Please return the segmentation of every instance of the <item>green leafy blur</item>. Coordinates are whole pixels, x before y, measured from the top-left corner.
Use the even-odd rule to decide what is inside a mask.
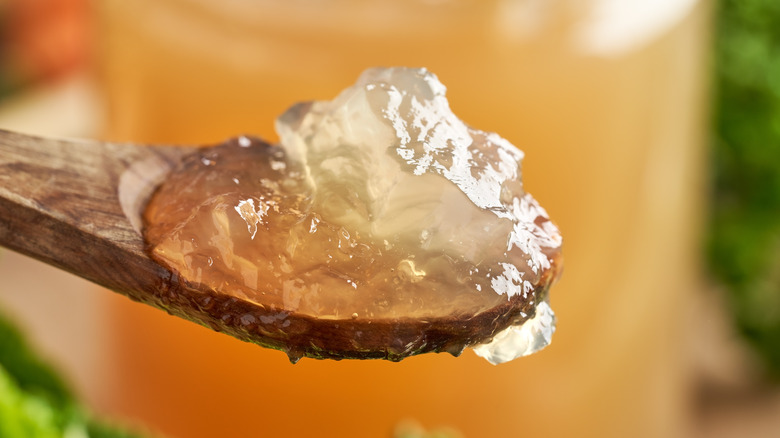
[[[6,34],[6,4],[1,0],[0,1],[0,101],[12,93],[13,88],[8,69],[9,60],[7,54],[8,50],[6,46],[7,41]]]
[[[6,318],[0,315],[0,437],[7,438],[139,438],[143,436],[95,419],[92,415],[77,402],[72,392],[58,374],[47,364],[37,357],[28,346],[19,330]]]
[[[6,61],[5,58],[6,58],[5,54],[6,50],[4,46],[5,22],[5,13],[2,2],[0,2],[0,66],[5,65]],[[0,101],[8,94],[8,89],[7,80],[5,77],[5,69],[0,67]]]
[[[712,273],[727,286],[737,325],[764,360],[771,375],[780,380],[780,0],[721,0],[718,4],[715,52],[715,65],[714,188],[708,249],[709,263]]]

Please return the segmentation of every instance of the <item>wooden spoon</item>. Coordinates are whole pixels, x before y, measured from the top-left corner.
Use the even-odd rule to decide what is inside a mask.
[[[146,199],[165,175],[184,156],[193,152],[194,148],[155,146],[47,139],[0,130],[0,245],[40,260],[145,303],[164,308],[163,295],[158,292],[167,289],[175,275],[148,257],[140,231],[140,212]]]
[[[143,209],[148,198],[165,176],[187,156],[198,152],[198,148],[107,143],[90,141],[52,140],[0,130],[0,245],[58,267],[134,299],[246,341],[285,351],[293,362],[304,356],[319,358],[379,358],[397,360],[420,353],[446,351],[458,356],[465,346],[491,339],[498,328],[518,323],[534,314],[536,303],[545,298],[550,281],[542,281],[532,300],[522,300],[518,295],[495,307],[477,314],[425,319],[401,318],[382,320],[362,318],[341,320],[321,319],[239,299],[187,281],[149,257],[141,233]]]

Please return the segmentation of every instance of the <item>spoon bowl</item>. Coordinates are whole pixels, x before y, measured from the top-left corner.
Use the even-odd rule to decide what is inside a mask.
[[[325,318],[315,317],[217,292],[213,288],[189,281],[151,258],[142,234],[142,214],[148,199],[161,182],[190,155],[199,154],[200,148],[48,139],[0,130],[0,245],[60,268],[141,302],[240,339],[286,352],[293,363],[302,357],[338,359],[359,359],[378,358],[396,361],[412,355],[429,352],[448,352],[457,356],[468,346],[491,339],[497,329],[533,317],[536,305],[546,299],[549,281],[543,281],[529,301],[516,295],[489,309],[478,313],[429,318]],[[258,140],[263,148],[271,146]]]

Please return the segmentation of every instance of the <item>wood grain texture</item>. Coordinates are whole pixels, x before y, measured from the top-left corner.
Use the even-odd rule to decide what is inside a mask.
[[[137,224],[139,212],[125,211],[141,205],[144,190],[148,189],[185,155],[192,152],[192,148],[146,147],[134,145],[44,139],[0,130],[0,245],[58,267],[137,300],[161,307],[161,299],[153,292],[173,275],[148,257]],[[119,197],[125,198],[124,206]]]

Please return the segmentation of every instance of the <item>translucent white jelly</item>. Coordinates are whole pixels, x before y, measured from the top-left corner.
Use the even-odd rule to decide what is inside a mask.
[[[505,246],[520,212],[511,211],[519,207],[512,202],[523,198],[520,168],[523,153],[497,135],[469,128],[452,113],[445,95],[445,88],[434,75],[422,69],[382,68],[367,70],[354,85],[329,102],[317,102],[295,106],[279,118],[276,125],[282,144],[289,157],[304,164],[309,182],[316,192],[314,207],[329,221],[370,233],[376,239],[394,238],[408,245],[423,245],[430,251],[440,251],[478,261],[485,257],[484,251],[495,245]],[[557,230],[538,234],[547,246],[558,246]],[[544,256],[533,259],[533,270],[549,268]]]
[[[553,314],[546,302],[546,291],[560,271],[560,234],[536,201],[522,189],[520,163],[524,154],[496,134],[482,132],[465,125],[450,110],[442,83],[425,69],[391,68],[369,70],[331,102],[298,103],[277,120],[281,147],[270,147],[245,137],[204,152],[158,190],[146,210],[146,235],[155,257],[191,281],[267,308],[328,321],[367,319],[383,322],[383,327],[411,327],[412,323],[446,320],[452,328],[500,309],[525,311],[510,319],[490,316],[477,339],[472,333],[450,345],[489,344],[476,350],[494,364],[530,353],[545,345],[553,331]],[[420,332],[419,344],[424,346],[428,335]]]
[[[493,364],[498,364],[510,361],[536,352],[550,344],[555,328],[555,315],[548,303],[543,301],[537,305],[535,315],[521,324],[513,325],[495,335],[491,342],[474,346],[473,351]]]

